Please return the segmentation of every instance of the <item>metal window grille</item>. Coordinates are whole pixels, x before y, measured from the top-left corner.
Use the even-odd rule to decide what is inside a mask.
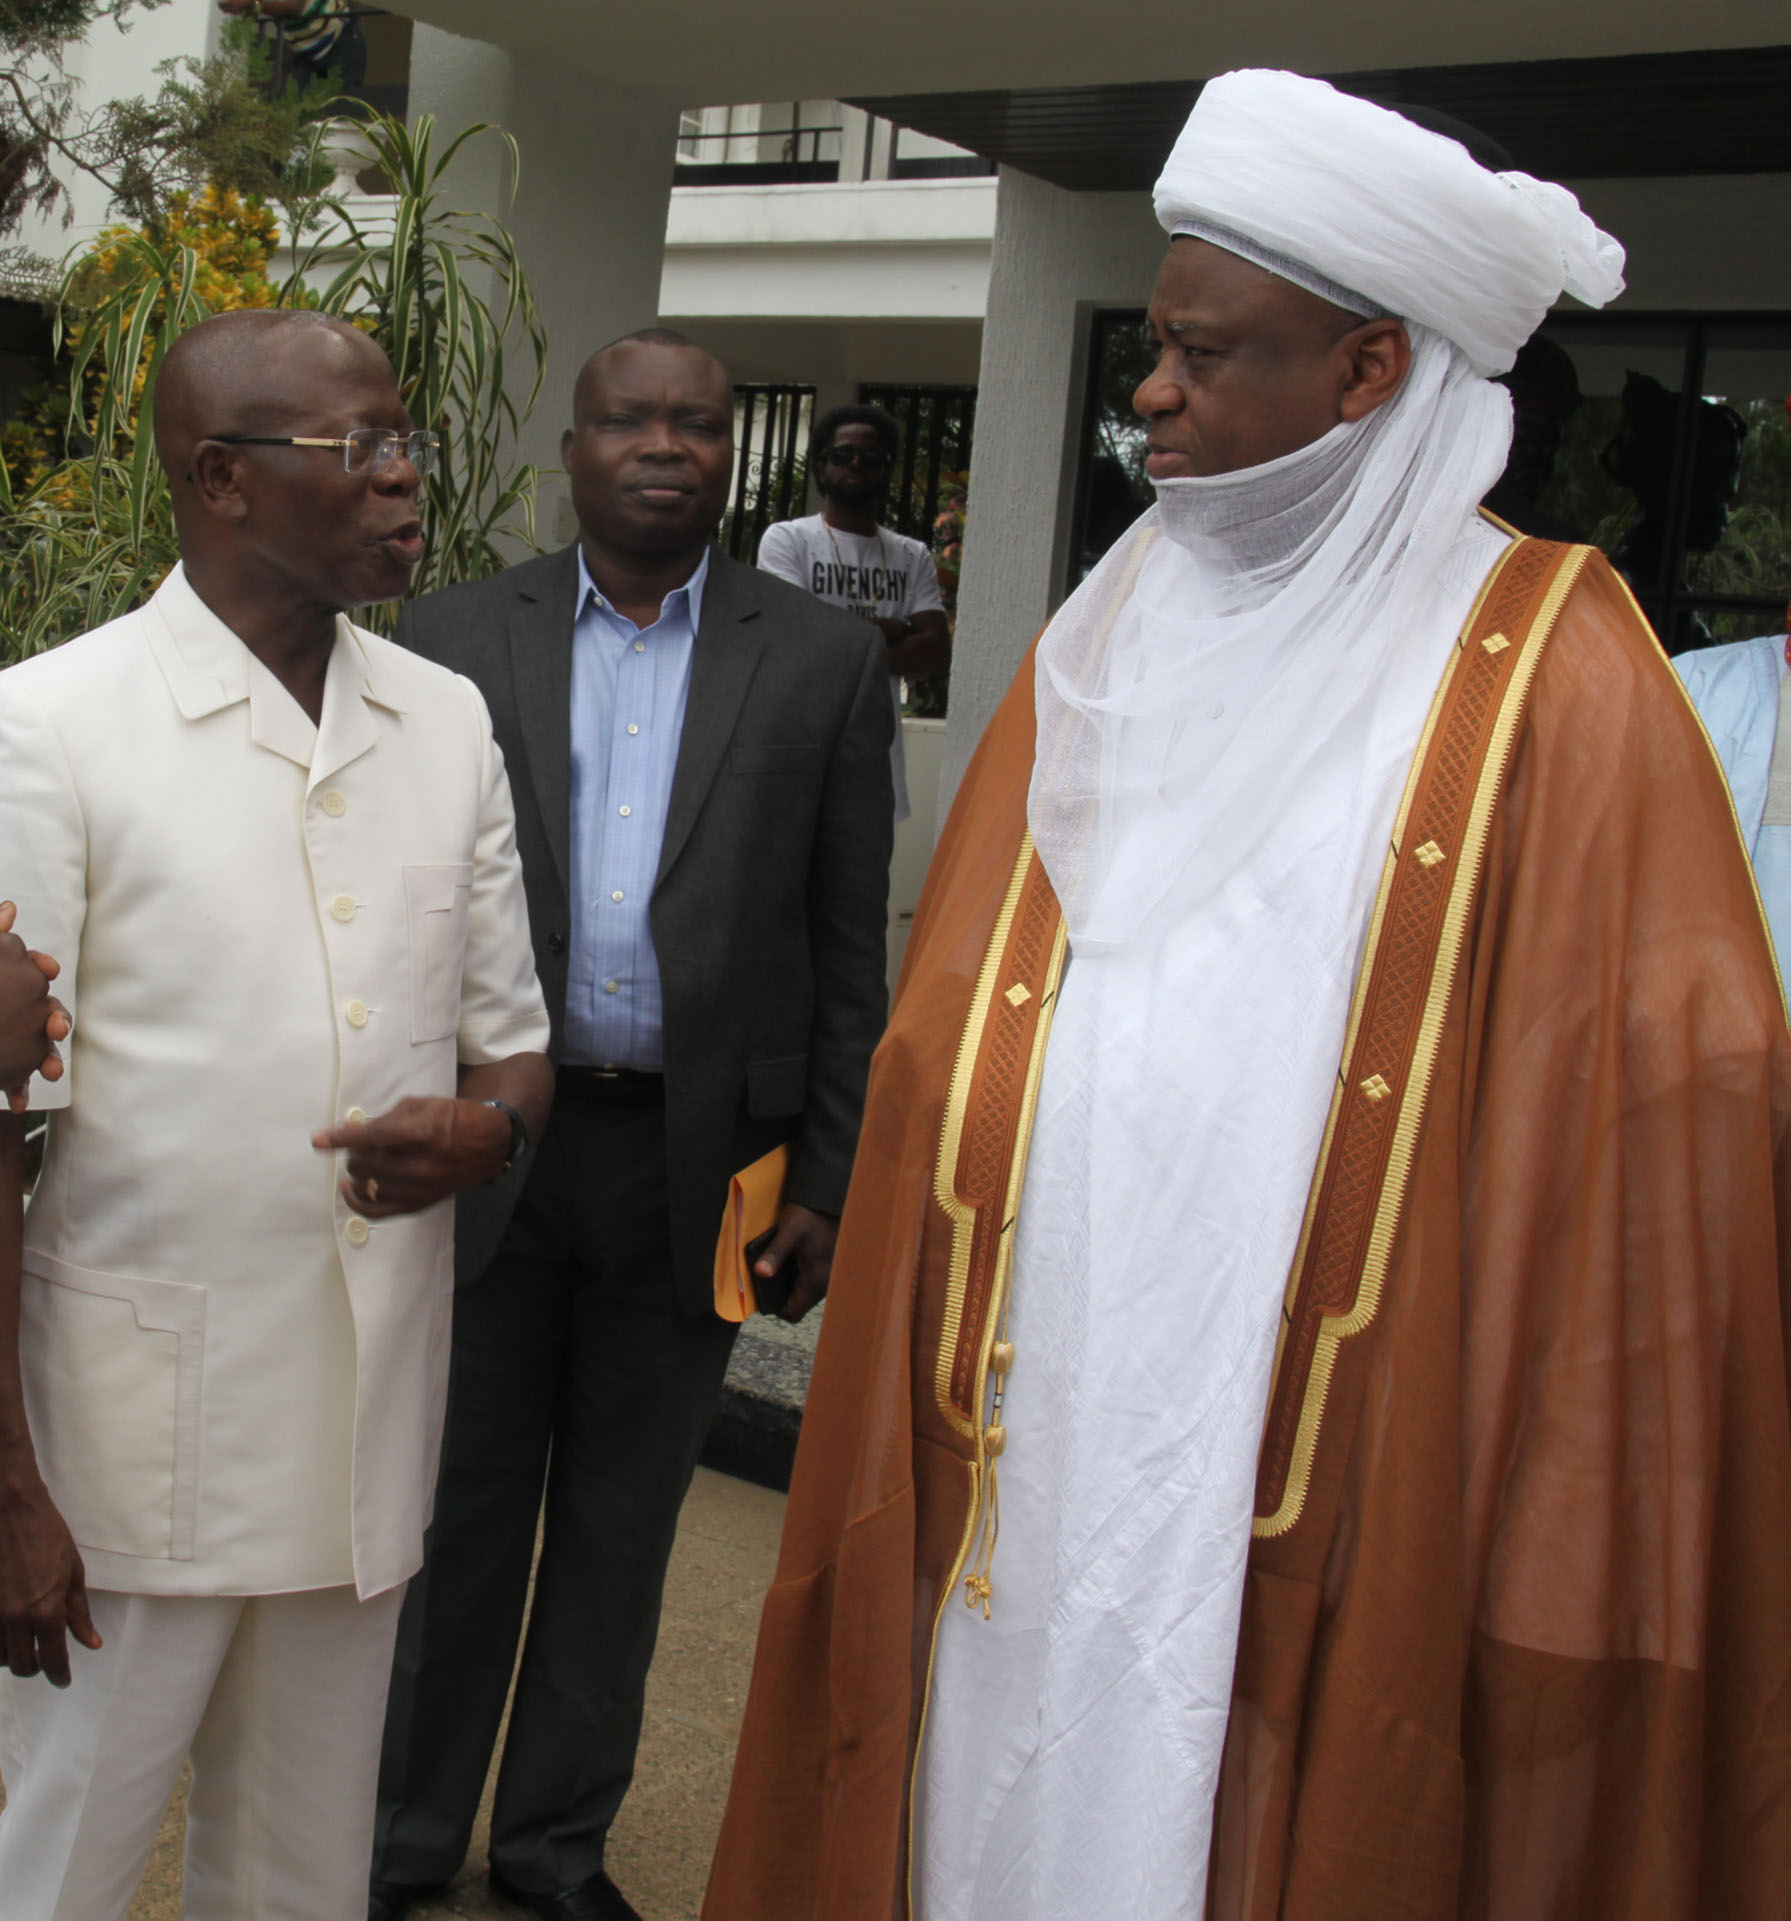
[[[941,507],[952,493],[960,491],[970,465],[977,391],[975,387],[861,384],[859,401],[880,407],[895,417],[902,427],[903,442],[900,466],[891,481],[883,522],[896,531],[931,544]]]
[[[729,556],[750,563],[755,560],[764,529],[773,522],[791,518],[804,510],[807,481],[807,445],[815,397],[814,386],[791,384],[747,384],[734,387],[736,455],[733,498],[722,524],[720,542]]]
[[[831,183],[839,177],[842,125],[803,126],[798,105],[790,128],[762,127],[750,132],[735,127],[703,131],[701,110],[687,110],[682,116],[676,150],[675,185],[681,187],[755,183],[760,184]],[[749,161],[731,157],[743,145],[758,149],[760,157]],[[770,142],[777,142],[775,159],[763,157]]]

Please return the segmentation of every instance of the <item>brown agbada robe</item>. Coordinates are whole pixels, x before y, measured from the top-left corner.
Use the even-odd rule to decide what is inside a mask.
[[[1791,1914],[1791,1460],[1784,1240],[1791,1043],[1751,877],[1713,754],[1671,670],[1616,578],[1595,556],[1574,585],[1536,670],[1496,802],[1377,1315],[1339,1348],[1298,1521],[1252,1543],[1206,1904],[1222,1921],[1758,1921]],[[880,1049],[705,1921],[889,1921],[908,1912],[907,1808],[936,1618],[961,1601],[976,1447],[940,1410],[937,1367],[953,1237],[934,1191],[948,1085],[1020,845],[1034,741],[1030,663],[993,721],[959,793],[923,895],[888,1036]]]

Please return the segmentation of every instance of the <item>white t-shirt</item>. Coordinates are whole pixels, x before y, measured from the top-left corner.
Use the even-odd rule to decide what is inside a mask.
[[[932,554],[922,542],[881,527],[872,536],[858,535],[828,526],[821,514],[770,525],[761,539],[759,567],[811,592],[824,601],[867,618],[906,618],[923,611],[944,609]],[[910,816],[901,725],[902,692],[900,675],[891,675],[891,686],[896,722],[891,758],[896,820]]]

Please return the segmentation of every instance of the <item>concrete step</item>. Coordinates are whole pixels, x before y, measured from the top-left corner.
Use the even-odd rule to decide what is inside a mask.
[[[701,1457],[704,1466],[779,1491],[787,1492],[823,1307],[794,1326],[772,1316],[755,1315],[742,1326],[727,1375],[720,1403]]]

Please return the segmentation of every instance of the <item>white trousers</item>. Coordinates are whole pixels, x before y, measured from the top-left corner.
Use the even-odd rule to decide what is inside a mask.
[[[0,1774],[8,1798],[0,1818],[0,1921],[124,1921],[184,1759],[192,1759],[182,1913],[186,1921],[354,1921],[366,1912],[379,1751],[402,1587],[360,1603],[350,1587],[259,1597],[184,1598],[93,1592],[92,1615],[105,1645],[97,1654],[72,1646],[73,1684],[67,1691],[0,1673]]]

